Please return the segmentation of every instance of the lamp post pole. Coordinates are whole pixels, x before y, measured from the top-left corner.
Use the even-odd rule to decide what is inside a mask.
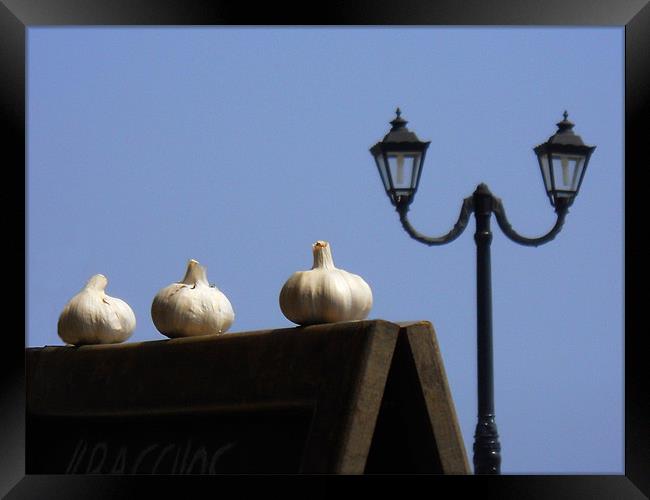
[[[473,197],[476,228],[474,238],[477,250],[476,256],[477,282],[477,371],[478,393],[478,421],[475,432],[474,453],[474,469],[477,474],[500,474],[501,449],[495,420],[493,370],[492,313],[491,270],[491,259],[490,248],[492,237],[490,222],[492,207],[492,195],[484,184],[480,184],[474,193]]]
[[[556,214],[556,224],[543,236],[531,238],[521,235],[514,230],[508,220],[501,200],[492,194],[485,184],[480,184],[471,196],[464,199],[457,221],[449,232],[439,237],[426,236],[418,232],[409,222],[407,214],[417,188],[425,155],[430,142],[423,142],[405,127],[406,123],[398,109],[390,132],[370,150],[376,161],[381,178],[387,193],[398,214],[403,228],[413,239],[430,246],[447,244],[459,237],[465,229],[473,211],[476,222],[475,240],[476,246],[477,348],[477,371],[478,417],[474,438],[473,461],[475,474],[500,474],[501,460],[501,448],[495,419],[492,326],[491,258],[490,249],[492,238],[490,220],[493,212],[501,230],[511,240],[524,246],[538,246],[552,240],[562,228],[569,208],[578,192],[589,160],[596,146],[586,146],[572,130],[572,125],[565,110],[564,120],[557,124],[558,130],[547,142],[535,148],[547,193]],[[408,170],[405,175],[405,163]]]

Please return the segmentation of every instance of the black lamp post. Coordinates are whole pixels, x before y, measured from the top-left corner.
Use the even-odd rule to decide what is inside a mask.
[[[474,237],[477,248],[477,334],[478,420],[475,433],[473,462],[475,474],[500,474],[501,448],[495,420],[493,378],[491,276],[490,245],[492,238],[490,227],[490,217],[493,212],[499,226],[508,238],[522,245],[537,246],[552,240],[561,230],[569,207],[573,202],[579,190],[591,155],[596,146],[588,146],[572,131],[574,124],[570,122],[566,110],[563,120],[557,124],[558,130],[544,143],[534,148],[539,164],[547,194],[556,213],[557,219],[552,229],[545,235],[534,238],[523,237],[511,227],[500,199],[493,195],[485,184],[480,184],[471,196],[464,199],[458,219],[453,228],[445,235],[438,237],[428,237],[416,231],[407,219],[407,213],[417,190],[426,151],[430,143],[420,141],[414,133],[408,130],[398,107],[390,132],[369,150],[375,159],[385,189],[400,218],[402,225],[409,235],[419,242],[432,246],[445,244],[455,240],[464,230],[473,211],[476,221],[476,231]]]

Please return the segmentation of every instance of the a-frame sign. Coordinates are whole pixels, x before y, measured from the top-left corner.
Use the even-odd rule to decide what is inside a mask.
[[[53,346],[26,349],[27,393],[26,473],[31,474],[152,474],[329,473],[344,474],[401,473],[471,474],[434,329],[429,322],[392,323],[380,319],[179,339],[83,347]]]

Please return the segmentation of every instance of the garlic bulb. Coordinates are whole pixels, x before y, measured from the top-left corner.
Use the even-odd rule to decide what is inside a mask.
[[[371,289],[367,283],[359,276],[335,267],[332,256],[330,244],[324,241],[318,241],[312,245],[313,257],[313,266],[311,270],[297,272],[290,276],[280,291],[279,301],[280,307],[284,315],[293,322],[302,325],[366,319],[371,308],[373,300]]]
[[[89,279],[84,288],[67,303],[59,317],[58,324],[58,335],[65,343],[73,345],[96,344],[108,344],[124,342],[132,335],[136,325],[136,320],[134,312],[128,304],[120,299],[108,296],[105,291],[108,281],[104,275],[96,274]]]
[[[200,265],[198,261],[191,259],[188,263],[185,275],[182,282],[174,283],[160,290],[154,298],[151,309],[151,315],[155,326],[164,335],[171,338],[225,333],[232,324],[235,315],[231,304],[226,296],[217,288],[207,282],[206,268]]]

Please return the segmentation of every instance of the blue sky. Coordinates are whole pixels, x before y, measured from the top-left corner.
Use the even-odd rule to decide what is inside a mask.
[[[496,416],[502,445],[502,473],[563,474],[622,473],[624,468],[623,399],[623,166],[624,32],[622,27],[576,28],[481,27],[253,28],[217,27],[159,28],[32,28],[28,30],[27,216],[27,281],[26,342],[28,346],[63,345],[55,330],[60,310],[94,273],[108,276],[107,294],[126,300],[136,312],[137,329],[129,341],[162,340],[150,318],[150,304],[158,289],[181,279],[190,257],[207,266],[208,278],[229,297],[237,314],[230,333],[293,326],[281,313],[277,295],[292,272],[311,268],[311,244],[318,239],[330,241],[336,266],[363,276],[373,290],[374,304],[369,317],[397,321],[427,319],[434,324],[470,461],[476,417],[476,329],[474,220],[453,244],[429,248],[406,235],[383,189],[368,149],[386,134],[396,106],[420,139],[431,141],[410,220],[418,230],[432,236],[446,233],[456,220],[461,203],[483,181],[502,199],[514,229],[532,237],[546,232],[555,222],[532,148],[553,134],[565,108],[586,144],[597,145],[580,192],[557,239],[539,248],[522,247],[505,238],[493,219],[492,268]]]

